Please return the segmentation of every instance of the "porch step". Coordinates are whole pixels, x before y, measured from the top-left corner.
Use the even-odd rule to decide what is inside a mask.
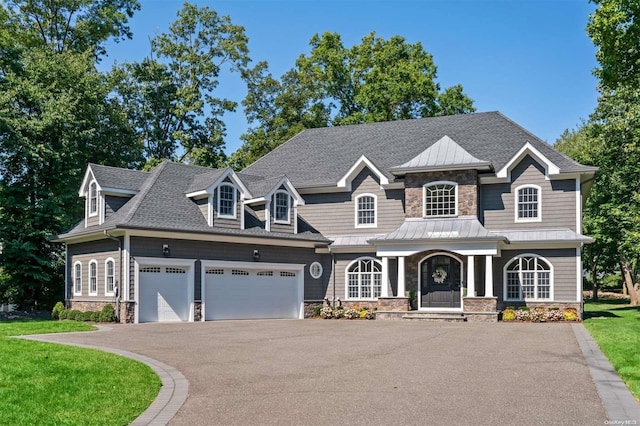
[[[410,312],[405,314],[401,318],[405,320],[416,321],[444,322],[466,322],[467,320],[463,313],[439,312]]]

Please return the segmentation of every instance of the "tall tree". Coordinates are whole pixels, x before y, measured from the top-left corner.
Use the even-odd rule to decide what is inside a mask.
[[[394,36],[387,40],[370,33],[362,39],[360,44],[347,48],[343,45],[340,34],[325,32],[322,36],[316,35],[310,40],[311,52],[307,55],[301,55],[292,69],[283,75],[279,81],[269,74],[265,63],[259,63],[253,71],[244,73],[248,82],[249,92],[243,103],[249,122],[254,126],[242,137],[244,144],[231,158],[234,168],[242,168],[268,152],[304,128],[355,124],[474,112],[473,101],[463,93],[462,86],[456,85],[442,91],[436,81],[437,69],[430,54],[426,52],[420,43],[410,44],[403,37]]]
[[[151,41],[151,56],[138,63],[128,63],[114,68],[111,76],[118,95],[126,107],[130,121],[141,136],[144,144],[146,158],[152,160],[170,159],[214,167],[221,165],[226,159],[223,151],[226,128],[222,118],[225,112],[235,110],[237,103],[216,96],[220,73],[226,67],[231,70],[242,70],[249,61],[246,35],[243,27],[232,24],[230,17],[218,15],[214,10],[185,3],[176,20],[170,25],[169,32],[161,34]]]
[[[126,37],[129,33],[126,24],[129,11],[137,8],[137,1],[48,1],[26,0],[10,2],[7,8],[0,4],[0,50],[3,54],[0,60],[0,202],[0,237],[3,247],[1,256],[0,302],[14,303],[22,307],[44,307],[63,296],[61,247],[50,242],[49,237],[66,229],[81,215],[81,203],[76,192],[82,177],[82,172],[89,160],[117,165],[136,165],[141,150],[133,144],[133,135],[116,101],[107,99],[110,89],[105,78],[96,71],[95,63],[108,37]]]
[[[622,274],[633,305],[640,305],[640,296],[634,287],[640,267],[640,96],[640,22],[636,19],[640,10],[640,3],[636,0],[593,0],[599,6],[590,17],[587,30],[598,50],[596,56],[601,67],[594,71],[599,78],[600,98],[595,112],[591,117],[591,135],[596,156],[594,163],[601,169],[594,187],[594,196],[590,201],[598,212],[598,223],[603,234],[615,242],[612,251],[618,259]]]

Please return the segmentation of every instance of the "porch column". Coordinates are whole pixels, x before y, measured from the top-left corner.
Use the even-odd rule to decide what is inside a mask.
[[[405,297],[405,257],[400,255],[397,259],[398,265],[398,270],[397,297]]]
[[[386,257],[382,257],[382,269],[381,292],[381,297],[386,298],[388,297],[388,270],[389,272],[388,263],[388,257],[384,256]]]
[[[491,255],[487,255],[485,258],[485,292],[484,297],[494,297],[493,292],[493,278],[492,261],[493,257]]]
[[[467,297],[475,297],[475,275],[474,260],[474,256],[471,255],[466,258],[468,259],[467,264]]]

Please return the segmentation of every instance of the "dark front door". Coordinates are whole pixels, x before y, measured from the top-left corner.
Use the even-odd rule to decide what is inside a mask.
[[[461,263],[456,259],[452,257],[444,255],[436,255],[425,260],[421,265],[421,307],[428,308],[460,308],[461,268]]]

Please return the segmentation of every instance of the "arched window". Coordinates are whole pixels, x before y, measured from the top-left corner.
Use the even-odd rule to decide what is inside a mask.
[[[82,266],[80,262],[76,262],[74,265],[73,277],[73,281],[74,285],[73,290],[74,295],[81,295],[82,293]]]
[[[89,263],[89,295],[97,295],[97,282],[98,278],[97,267],[97,261],[93,260],[92,259]]]
[[[457,184],[454,182],[434,182],[424,185],[423,190],[423,198],[424,202],[423,209],[423,217],[457,216]]]
[[[376,208],[377,200],[375,195],[369,194],[363,194],[356,197],[355,207],[356,209],[355,215],[356,219],[356,227],[360,227],[364,228],[369,227],[376,227],[377,221],[377,215]]]
[[[97,183],[94,181],[90,183],[89,190],[89,215],[92,216],[97,214],[98,210],[98,202],[97,187]]]
[[[289,194],[285,191],[277,191],[275,194],[274,217],[274,221],[277,223],[290,224],[290,198]]]
[[[346,275],[346,299],[374,299],[380,296],[381,292],[382,278],[382,265],[378,260],[371,258],[360,258],[351,263],[347,268]]]
[[[105,261],[105,295],[115,295],[115,274],[114,261],[111,257]]]
[[[553,273],[552,268],[548,262],[544,259],[535,255],[529,254],[525,254],[512,259],[505,267],[505,300],[552,300]]]
[[[539,186],[533,185],[523,185],[516,188],[516,222],[522,222],[541,221],[541,190]]]
[[[235,187],[231,184],[223,183],[218,188],[218,202],[217,209],[219,217],[228,218],[236,218],[236,192]]]

